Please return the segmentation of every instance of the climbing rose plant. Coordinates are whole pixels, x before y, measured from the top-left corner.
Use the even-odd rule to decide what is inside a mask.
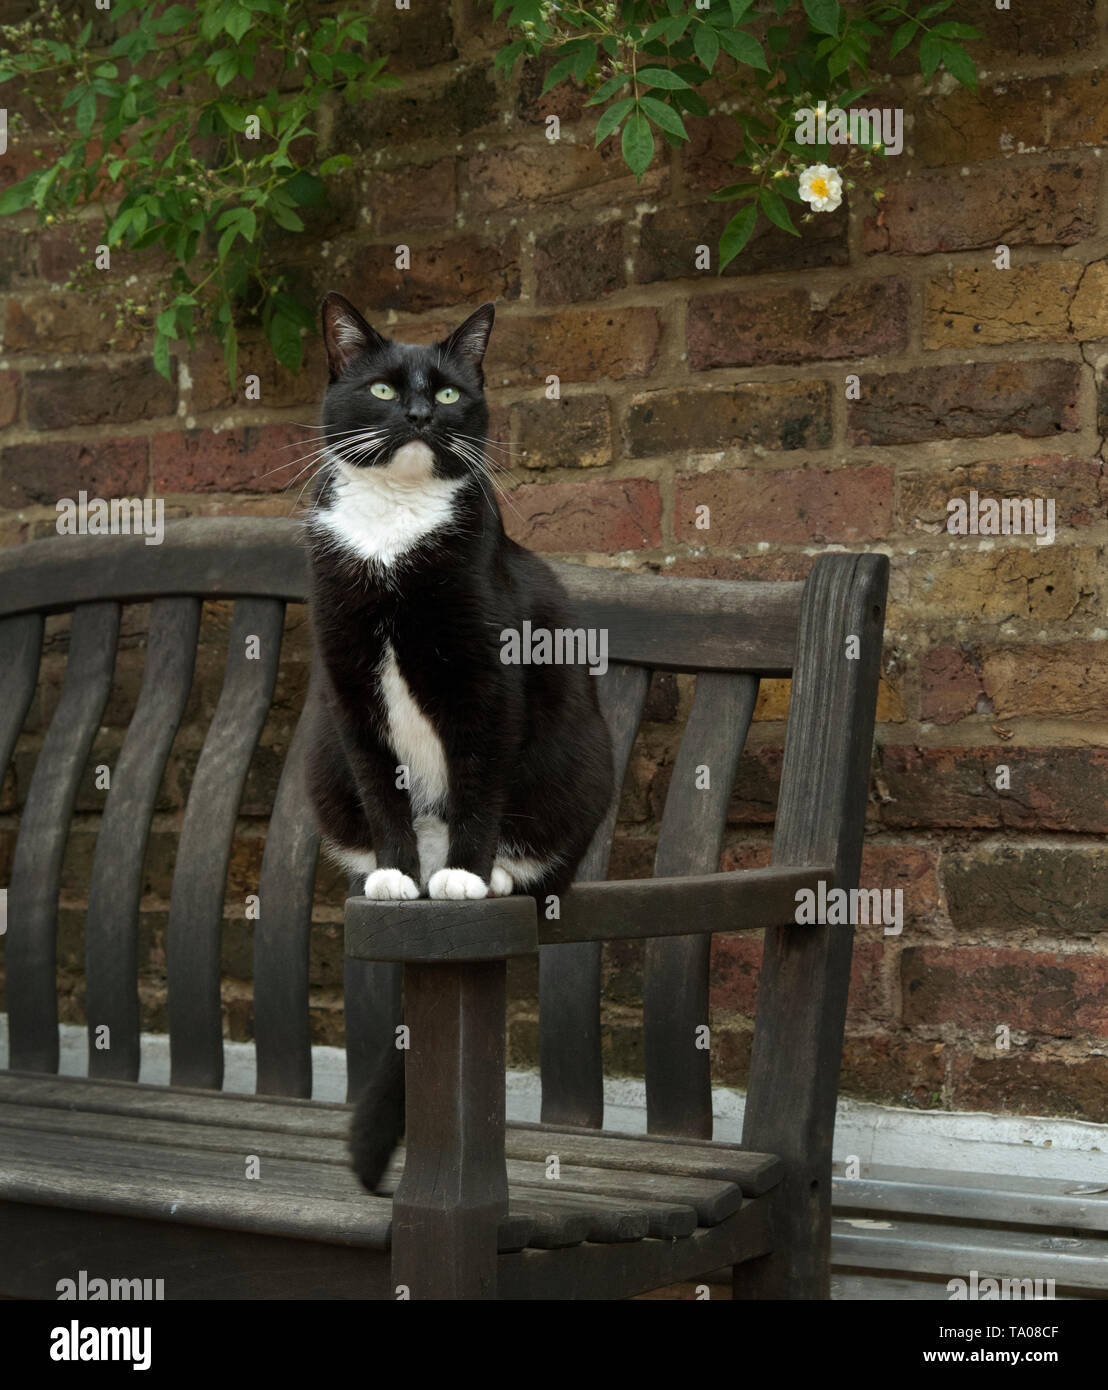
[[[906,49],[916,49],[922,75],[929,82],[941,67],[962,84],[976,90],[976,71],[964,44],[983,36],[979,29],[944,18],[954,0],[904,7],[883,1],[845,6],[837,0],[628,0],[579,5],[561,0],[485,0],[516,36],[497,53],[496,67],[509,71],[521,57],[553,56],[542,92],[573,81],[590,88],[589,106],[596,109],[596,145],[618,138],[625,164],[640,180],[656,156],[656,137],[675,147],[689,140],[689,119],[734,119],[741,128],[743,180],[717,190],[711,198],[738,204],[721,237],[717,267],[722,270],[745,248],[761,218],[799,237],[790,205],[809,206],[802,219],[836,208],[857,178],[869,180],[874,161],[888,157],[879,132],[864,143],[843,143],[836,126],[836,111],[844,112],[872,90],[872,65],[889,62]],[[731,116],[711,107],[699,89],[715,77],[726,85]]]
[[[42,225],[71,223],[84,240],[102,248],[159,249],[170,258],[171,271],[147,304],[125,296],[118,309],[117,330],[133,323],[153,332],[155,367],[169,377],[171,344],[184,338],[191,346],[198,323],[205,322],[222,342],[229,378],[235,382],[239,319],[260,319],[276,359],[294,371],[301,364],[303,331],[315,332],[314,302],[282,259],[287,234],[305,230],[304,212],[324,203],[327,181],[354,160],[344,153],[318,162],[314,115],[332,92],[355,103],[398,81],[383,72],[386,59],[366,56],[369,22],[363,9],[281,0],[193,0],[192,4],[151,5],[148,0],[116,0],[94,23],[78,11],[42,1],[36,15],[19,24],[0,27],[0,99],[29,98],[35,115],[13,125],[13,133],[34,135],[39,166],[0,196],[0,215],[33,210]],[[101,215],[91,223],[77,214],[92,207]]]

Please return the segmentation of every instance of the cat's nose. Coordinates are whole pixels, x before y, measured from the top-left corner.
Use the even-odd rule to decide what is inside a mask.
[[[413,401],[409,406],[407,412],[407,418],[413,426],[421,428],[427,424],[431,417],[431,409],[428,403],[420,401]]]

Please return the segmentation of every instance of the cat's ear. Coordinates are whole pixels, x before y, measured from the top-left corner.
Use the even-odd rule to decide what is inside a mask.
[[[469,362],[481,375],[481,366],[493,324],[495,308],[493,303],[489,302],[482,305],[448,336],[442,346],[445,354]]]
[[[329,292],[324,299],[321,311],[323,336],[326,349],[331,382],[338,379],[354,357],[367,350],[384,347],[385,341],[367,322],[353,305],[338,292]]]

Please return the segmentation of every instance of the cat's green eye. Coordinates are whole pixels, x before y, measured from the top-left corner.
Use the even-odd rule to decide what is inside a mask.
[[[383,381],[377,381],[372,383],[370,389],[372,394],[383,400],[391,400],[395,398],[397,394],[396,390],[390,385]]]
[[[454,403],[459,399],[459,390],[451,385],[440,389],[435,396],[435,400],[439,403],[446,405]]]

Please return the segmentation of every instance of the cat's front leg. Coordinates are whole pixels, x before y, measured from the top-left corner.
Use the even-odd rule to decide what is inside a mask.
[[[503,794],[489,785],[485,778],[471,775],[477,770],[470,767],[471,778],[452,789],[451,808],[447,821],[449,843],[447,865],[432,875],[428,883],[428,895],[433,899],[482,899],[489,895],[504,895],[512,889],[507,875],[493,867],[499,836]]]
[[[376,858],[376,867],[365,880],[364,897],[379,900],[413,900],[419,897],[420,865],[417,836],[412,822],[410,802],[406,792],[396,788],[394,758],[382,746],[369,740],[348,725],[342,731],[343,743],[369,830]]]

